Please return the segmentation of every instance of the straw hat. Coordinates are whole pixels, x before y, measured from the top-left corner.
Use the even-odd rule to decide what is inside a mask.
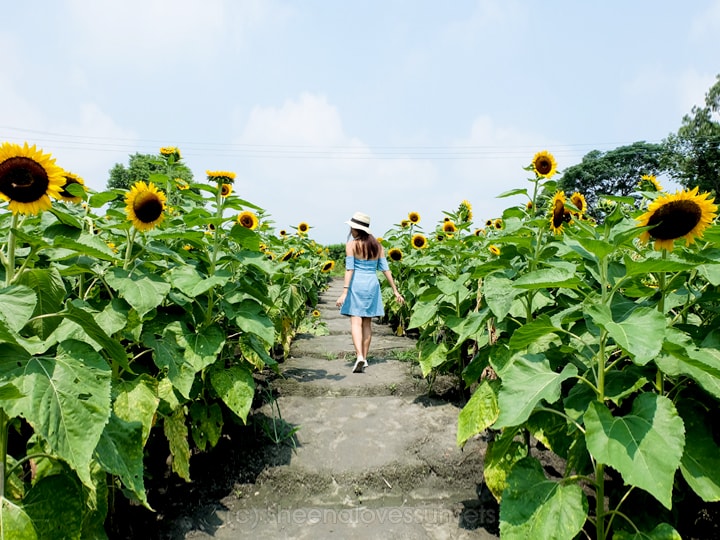
[[[370,217],[366,214],[359,212],[355,212],[350,220],[345,222],[347,224],[352,228],[364,231],[370,235]]]

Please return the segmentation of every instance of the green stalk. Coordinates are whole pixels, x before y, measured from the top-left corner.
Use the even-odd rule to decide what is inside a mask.
[[[2,461],[0,464],[0,500],[4,500],[7,458],[7,447],[9,423],[9,419],[3,408],[0,408],[0,458]]]
[[[597,462],[595,470],[596,486],[596,538],[599,540],[605,540],[607,532],[605,526],[604,489],[604,463]],[[600,404],[604,404],[605,364],[607,331],[603,330],[600,335],[597,365],[597,400]],[[609,299],[608,294],[608,262],[606,257],[602,257],[600,261],[600,271],[601,301],[603,305],[606,305]]]
[[[217,257],[219,242],[219,226],[222,220],[223,212],[223,199],[221,193],[222,186],[220,181],[217,186],[216,203],[216,218],[218,218],[213,233],[213,243],[212,252],[210,258],[210,262],[209,275],[212,276],[215,272]],[[214,305],[214,289],[211,288],[208,292],[208,303],[205,320],[206,324],[210,324]]]
[[[125,259],[123,267],[124,269],[128,268],[130,263],[135,236],[137,231],[133,226],[129,231],[126,231],[127,244],[126,246]]]
[[[665,300],[667,283],[666,282],[666,273],[662,270],[658,276],[658,283],[660,294],[660,298],[658,302],[658,310],[664,317],[665,311]],[[655,386],[656,384],[656,389],[659,395],[663,395],[664,379],[661,369],[657,368]],[[667,257],[667,249],[662,249],[662,258],[664,261]]]
[[[8,242],[7,240],[8,251],[7,260],[5,261],[6,271],[6,279],[5,286],[9,286],[15,278],[15,261],[16,237],[13,230],[17,228],[19,220],[19,213],[13,213],[10,229],[8,233]]]

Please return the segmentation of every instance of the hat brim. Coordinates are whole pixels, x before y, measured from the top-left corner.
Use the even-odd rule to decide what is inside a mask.
[[[348,221],[346,221],[345,224],[349,225],[351,228],[361,230],[369,234],[371,234],[371,232],[369,226],[366,226],[360,225],[354,222]]]

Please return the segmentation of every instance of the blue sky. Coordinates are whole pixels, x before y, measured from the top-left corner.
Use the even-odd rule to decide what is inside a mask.
[[[593,149],[606,150],[637,141],[658,142],[676,129],[693,105],[700,104],[720,71],[720,0],[651,0],[588,2],[549,0],[370,0],[366,1],[296,0],[60,0],[6,5],[0,23],[0,44],[4,65],[0,73],[0,140],[32,143],[55,156],[60,166],[83,177],[92,189],[104,190],[110,168],[134,153],[158,153],[160,146],[178,146],[197,180],[204,179],[206,170],[236,171],[235,194],[267,210],[277,229],[289,229],[303,220],[311,224],[311,237],[325,244],[346,241],[345,221],[356,209],[371,215],[374,234],[381,235],[413,211],[420,212],[424,229],[429,231],[465,198],[472,204],[476,223],[499,216],[504,208],[519,199],[497,199],[499,193],[528,185],[525,167],[538,150],[552,151],[561,171]]]

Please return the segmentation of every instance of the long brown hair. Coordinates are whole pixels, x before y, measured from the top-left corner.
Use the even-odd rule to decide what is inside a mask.
[[[355,242],[353,246],[353,255],[362,259],[370,259],[370,260],[379,258],[381,250],[381,245],[373,235],[359,229],[355,229],[357,235],[355,238]]]

